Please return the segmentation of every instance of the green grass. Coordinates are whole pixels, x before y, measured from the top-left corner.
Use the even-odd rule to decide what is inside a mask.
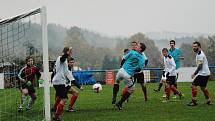
[[[63,112],[63,116],[64,121],[127,121],[188,121],[215,121],[214,115],[215,113],[215,104],[209,106],[204,104],[204,97],[199,88],[198,91],[198,103],[200,104],[195,107],[190,107],[186,105],[190,101],[191,97],[191,92],[190,83],[179,83],[178,86],[181,91],[185,94],[185,98],[180,101],[174,102],[173,101],[166,103],[161,103],[163,92],[158,93],[154,93],[152,89],[157,88],[158,83],[149,84],[151,83],[147,84],[149,101],[145,102],[143,96],[140,86],[137,83],[135,92],[129,99],[129,103],[124,103],[122,112],[118,110],[111,105],[112,90],[112,86],[103,86],[103,89],[101,93],[93,93],[90,86],[85,86],[85,90],[82,92],[80,92],[80,96],[76,102],[75,107],[78,111],[69,113],[70,112]],[[40,121],[44,118],[43,109],[43,89],[37,89],[38,95],[38,99],[34,106],[33,110],[29,111],[25,111],[22,113],[17,113],[17,108],[19,104],[20,95],[18,89],[8,89],[4,90],[0,90],[0,121]],[[210,81],[208,84],[209,91],[211,95],[212,101],[214,101],[215,91],[215,81]],[[55,103],[54,102],[54,91],[52,87],[51,92],[51,104]],[[118,99],[121,98],[119,94]]]

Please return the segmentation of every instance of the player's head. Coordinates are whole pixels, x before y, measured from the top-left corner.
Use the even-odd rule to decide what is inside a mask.
[[[34,62],[33,57],[30,56],[26,57],[26,61],[25,59],[27,66],[33,66]]]
[[[167,57],[168,55],[168,49],[167,48],[163,48],[162,51],[163,56]]]
[[[130,50],[128,49],[124,49],[124,55],[128,53]]]
[[[176,44],[175,40],[170,40],[170,46],[171,48],[175,48],[175,44]]]
[[[74,58],[70,57],[66,60],[68,61],[68,66],[71,68],[75,67],[74,66],[75,61]]]
[[[64,54],[68,54],[68,56],[72,56],[72,47],[64,47],[63,51],[61,52]]]
[[[198,52],[201,50],[201,46],[200,42],[197,41],[193,42],[192,48],[193,46],[193,51],[197,53]]]
[[[134,41],[132,41],[131,44],[131,49],[136,50],[138,49],[138,42]]]
[[[143,43],[139,43],[139,52],[144,52],[146,48],[145,44]]]

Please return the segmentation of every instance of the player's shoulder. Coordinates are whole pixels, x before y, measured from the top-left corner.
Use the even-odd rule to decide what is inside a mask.
[[[197,54],[197,56],[201,57],[205,56],[204,52],[203,51],[199,51]]]
[[[167,56],[168,59],[172,59],[172,56],[170,55]]]

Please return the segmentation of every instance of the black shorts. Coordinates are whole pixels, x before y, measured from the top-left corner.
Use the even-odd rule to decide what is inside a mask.
[[[57,96],[63,99],[67,99],[68,98],[67,93],[67,87],[66,89],[65,85],[53,85],[56,91],[56,96]]]
[[[142,71],[141,73],[134,74],[134,81],[137,81],[137,83],[145,83],[144,79],[144,75]]]
[[[192,84],[193,85],[202,87],[206,87],[207,85],[208,80],[210,76],[204,76],[198,75],[194,80]]]
[[[174,85],[176,81],[176,76],[168,76],[166,80],[167,83],[171,85]]]
[[[36,93],[35,89],[33,85],[29,86],[25,85],[27,84],[22,84],[21,87],[21,89],[27,89],[28,91],[29,96],[30,95],[34,93]]]

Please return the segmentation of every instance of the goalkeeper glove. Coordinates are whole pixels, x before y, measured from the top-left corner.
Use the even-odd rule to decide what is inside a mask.
[[[31,84],[31,81],[27,81],[26,85],[29,86],[31,86],[32,82]]]
[[[39,84],[43,84],[44,80],[40,79],[38,81]]]

